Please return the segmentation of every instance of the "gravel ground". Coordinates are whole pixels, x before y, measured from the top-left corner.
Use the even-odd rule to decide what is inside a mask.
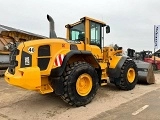
[[[160,88],[160,74],[156,72],[155,74],[156,80],[156,84],[148,85],[136,85],[135,89],[134,89],[130,91],[122,91],[117,89],[114,85],[108,84],[108,85],[104,87],[100,87],[95,98],[94,98],[92,102],[84,107],[74,107],[70,106],[62,101],[59,97],[53,94],[50,94],[42,95],[37,92],[33,91],[29,91],[24,89],[9,85],[4,81],[3,77],[0,78],[0,120],[32,120],[45,120],[43,119],[52,120],[70,120],[74,119],[79,120],[87,120],[103,112],[114,108],[117,107],[122,104],[139,97],[147,93],[157,89]]]

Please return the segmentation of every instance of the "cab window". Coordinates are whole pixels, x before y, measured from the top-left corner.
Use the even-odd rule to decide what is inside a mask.
[[[91,37],[90,44],[92,45],[96,45],[100,47],[101,47],[101,24],[99,24],[95,22],[90,21],[90,39]]]
[[[81,24],[76,25],[71,28],[70,29],[70,40],[84,40],[85,38],[85,30],[84,23],[79,23]]]

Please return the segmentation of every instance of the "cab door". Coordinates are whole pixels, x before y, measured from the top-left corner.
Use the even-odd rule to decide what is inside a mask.
[[[90,21],[90,26],[89,24],[90,28],[89,26],[90,31],[89,29],[90,33],[90,46],[92,54],[98,59],[102,59],[102,49],[101,51],[102,45],[102,29],[103,31],[102,26],[100,23],[95,23],[97,22]]]

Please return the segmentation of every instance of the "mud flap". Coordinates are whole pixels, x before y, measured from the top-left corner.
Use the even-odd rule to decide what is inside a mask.
[[[60,77],[53,77],[49,78],[51,79],[51,84],[54,90],[56,95],[63,95],[64,93],[64,88],[63,83],[64,79],[63,81],[64,78],[62,76]]]
[[[137,66],[138,70],[138,83],[142,83],[153,84],[155,83],[155,78],[153,70],[152,64],[138,60],[134,60]]]

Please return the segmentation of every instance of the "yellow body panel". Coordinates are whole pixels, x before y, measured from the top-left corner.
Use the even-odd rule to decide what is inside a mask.
[[[122,57],[120,56],[114,56],[110,58],[109,61],[110,65],[109,68],[115,68],[116,66],[119,62]]]
[[[11,75],[8,71],[8,69],[5,73],[5,80],[10,84],[18,86],[26,89],[39,91],[42,94],[53,92],[53,88],[50,85],[48,79],[48,77],[42,76],[41,76],[39,67],[27,67],[25,68],[21,68],[17,70],[16,71],[15,75]]]
[[[53,88],[50,85],[49,80],[48,82],[48,77],[52,68],[56,68],[58,66],[54,66],[54,61],[57,55],[60,54],[67,54],[69,51],[70,44],[61,39],[45,39],[41,40],[35,40],[34,42],[28,41],[26,45],[26,42],[22,43],[18,46],[18,50],[20,50],[20,51],[19,55],[15,56],[17,61],[18,59],[19,63],[17,67],[15,67],[15,74],[13,75],[8,72],[8,70],[6,71],[5,76],[5,80],[10,84],[18,86],[31,90],[37,90],[41,93],[43,94],[53,92]],[[28,51],[29,47],[33,47],[35,48],[35,52],[31,54],[32,56],[33,57],[38,59],[40,57],[36,57],[38,56],[38,47],[42,45],[50,45],[51,50],[53,50],[53,53],[52,51],[50,56],[47,56],[51,59],[50,60],[49,64],[46,70],[44,70],[40,71],[39,67],[37,67],[37,60],[33,59],[32,60],[32,67],[28,67],[22,68],[20,66],[22,61],[20,61],[21,59],[22,50],[28,53]],[[65,45],[64,49],[62,49],[62,44],[65,44],[64,47]]]
[[[55,68],[54,63],[54,61],[57,55],[61,54],[65,54],[68,53],[70,46],[70,44],[66,42],[65,43],[63,39],[44,39],[42,40],[35,40],[34,42],[32,41],[33,42],[29,41],[27,42],[27,46],[24,41],[25,49],[24,47],[23,51],[28,52],[28,48],[30,47],[34,47],[35,49],[35,51],[36,52],[32,53],[32,57],[37,58],[37,59],[41,57],[37,57],[38,55],[38,50],[39,46],[45,45],[49,45],[50,46],[50,50],[53,51],[49,53],[51,53],[50,56],[46,56],[50,58],[50,61],[48,66],[46,70],[41,71],[41,75],[48,75],[46,76],[50,75],[50,70],[53,68]],[[32,64],[33,68],[35,66],[37,66],[37,60],[33,59],[32,60]]]
[[[101,49],[97,46],[93,45],[90,45],[90,50],[91,48],[92,53],[96,58],[97,59],[102,59],[103,56],[102,55]]]
[[[41,89],[38,87],[41,86],[41,76],[39,67],[28,67],[24,68],[21,68],[15,71],[17,72],[13,75],[8,72],[8,69],[5,73],[5,79],[8,83],[18,86],[31,90],[37,90]]]

